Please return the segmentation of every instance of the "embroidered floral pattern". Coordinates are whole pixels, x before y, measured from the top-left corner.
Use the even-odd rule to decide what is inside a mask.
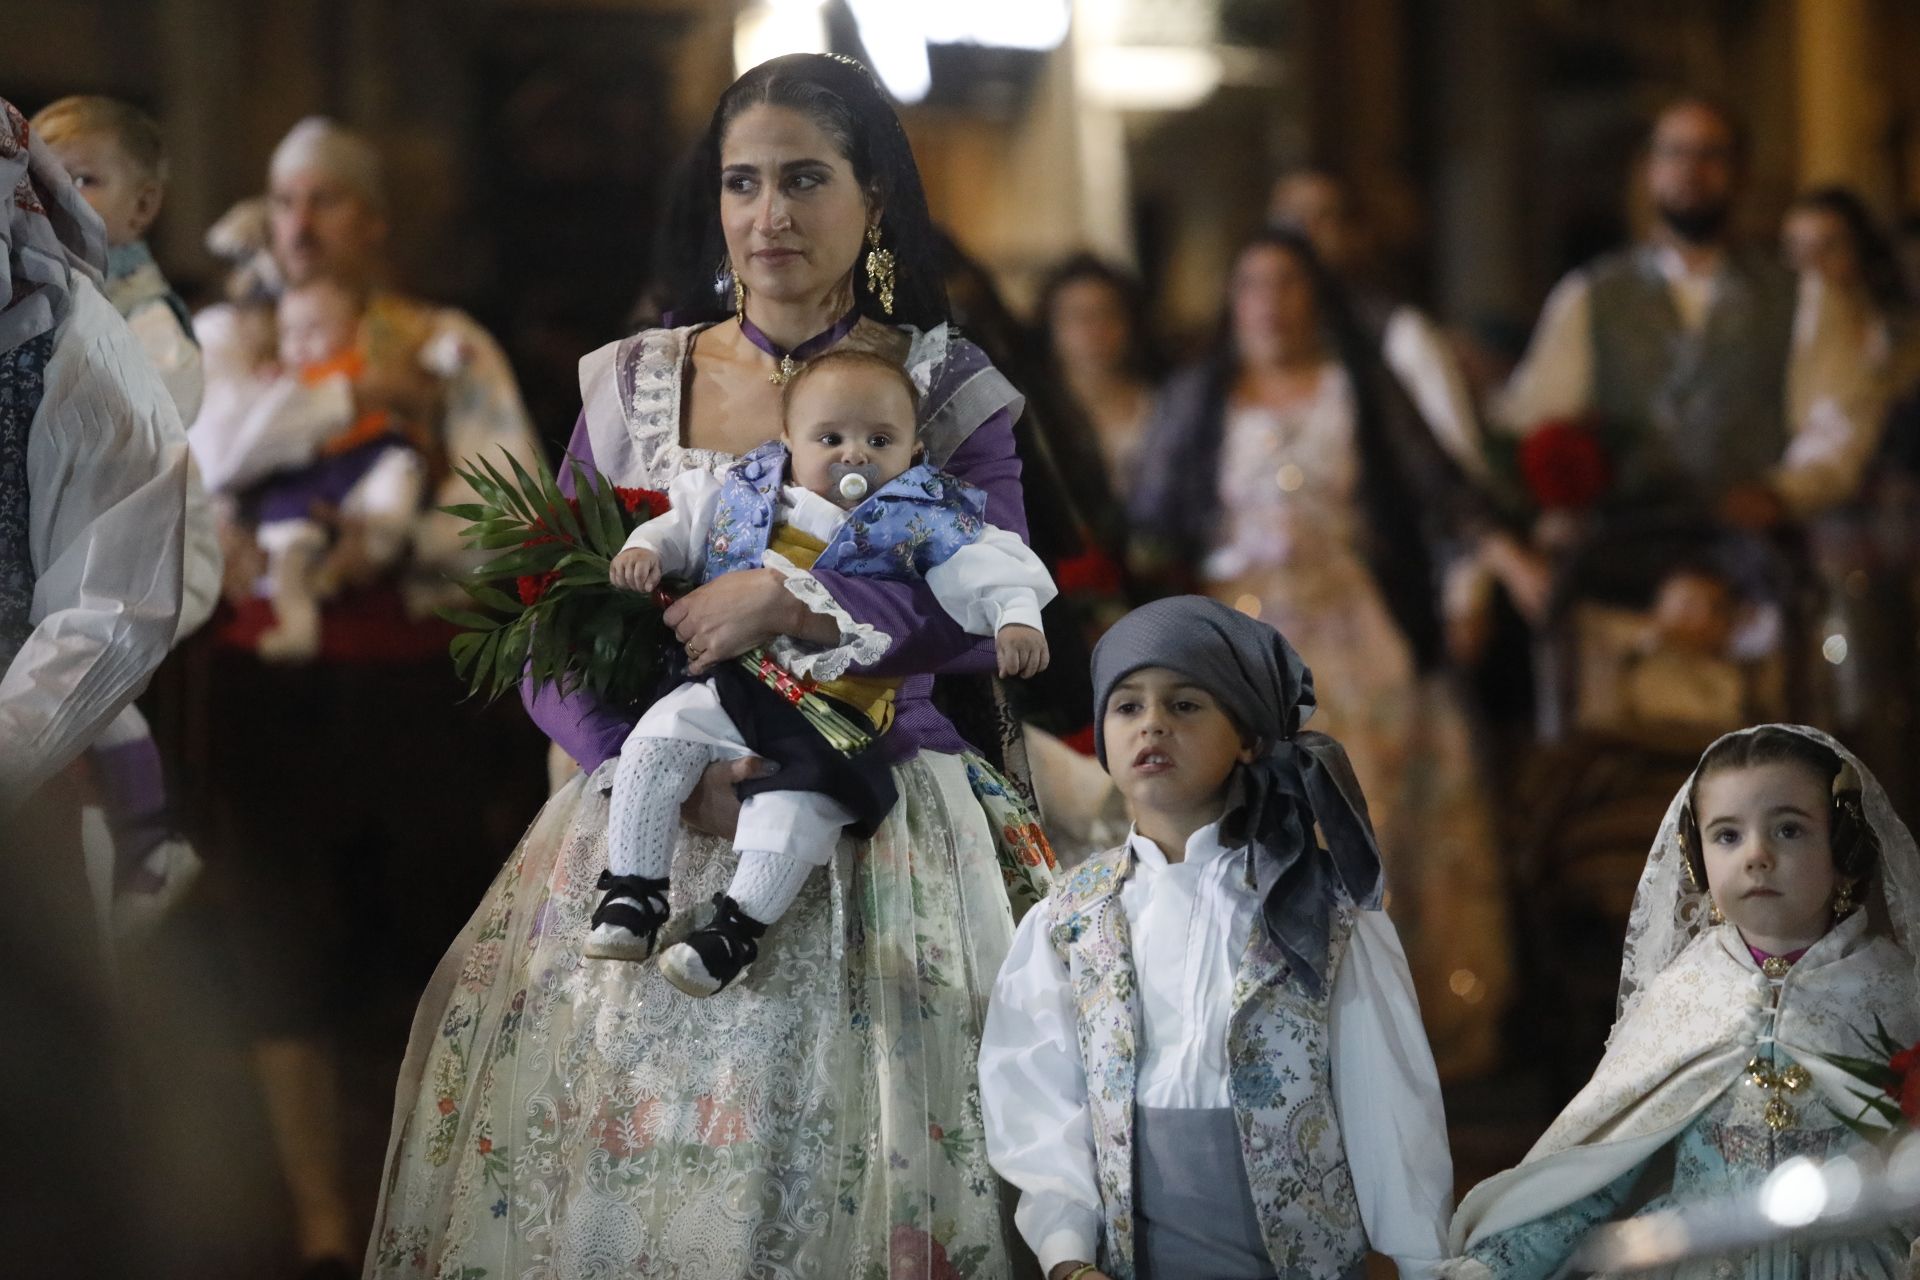
[[[1229,1051],[1230,1090],[1242,1132],[1242,1153],[1269,1256],[1287,1278],[1343,1275],[1363,1258],[1368,1244],[1333,1110],[1326,996],[1312,997],[1294,983],[1279,952],[1256,930],[1236,981]],[[1087,1084],[1105,1226],[1100,1263],[1117,1280],[1133,1280],[1134,1256],[1132,1132],[1140,1016],[1129,936],[1118,893],[1132,862],[1126,846],[1090,858],[1073,871],[1048,902],[1051,944],[1069,970]],[[1329,976],[1336,972],[1352,933],[1353,913],[1342,910],[1331,934]]]

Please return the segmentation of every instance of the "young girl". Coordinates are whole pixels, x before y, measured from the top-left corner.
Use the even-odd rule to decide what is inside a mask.
[[[1556,1275],[1589,1229],[1602,1221],[1683,1202],[1753,1191],[1784,1159],[1833,1155],[1855,1139],[1833,1111],[1857,1114],[1856,1081],[1828,1062],[1830,1055],[1863,1053],[1857,1032],[1872,1033],[1876,1017],[1904,1044],[1920,1038],[1920,980],[1914,961],[1915,926],[1920,923],[1920,860],[1911,837],[1864,766],[1826,735],[1801,726],[1765,726],[1730,735],[1713,744],[1670,808],[1636,892],[1623,968],[1619,1016],[1596,1074],[1517,1168],[1488,1180],[1466,1197],[1453,1224],[1451,1277],[1513,1279]],[[1905,1277],[1911,1238],[1884,1233],[1864,1240],[1787,1241],[1678,1272],[1684,1277]]]
[[[783,438],[751,452],[723,475],[693,470],[673,481],[668,511],[636,529],[609,569],[614,584],[648,592],[666,575],[689,574],[704,581],[737,568],[826,569],[873,577],[924,578],[943,608],[971,634],[993,637],[1002,676],[1034,676],[1048,661],[1040,610],[1055,590],[1043,564],[1018,537],[983,522],[980,492],[917,461],[917,390],[903,367],[875,353],[836,350],[786,375]],[[584,954],[607,959],[644,960],[668,918],[668,874],[680,808],[709,763],[753,754],[779,765],[777,772],[739,785],[744,802],[735,842],[741,861],[712,919],[661,953],[660,970],[688,995],[708,997],[735,980],[758,955],[758,940],[794,901],[811,870],[828,863],[844,828],[864,838],[886,817],[898,797],[884,753],[871,747],[850,758],[826,742],[790,704],[737,664],[724,663],[654,703],[621,749],[611,797],[608,870]],[[850,662],[863,659],[858,643],[810,653],[782,639],[773,654],[790,673],[812,680],[882,734],[891,723],[896,682],[846,674]]]
[[[1051,1280],[1360,1276],[1369,1247],[1395,1257],[1404,1276],[1429,1275],[1441,1262],[1452,1174],[1436,1073],[1396,934],[1381,909],[1383,878],[1364,803],[1339,745],[1301,727],[1315,708],[1311,673],[1275,629],[1215,601],[1191,596],[1162,600],[1126,615],[1095,648],[1096,748],[1135,817],[1127,844],[1088,859],[1022,922],[992,995],[979,1064],[990,1162],[1021,1193],[1015,1221]]]

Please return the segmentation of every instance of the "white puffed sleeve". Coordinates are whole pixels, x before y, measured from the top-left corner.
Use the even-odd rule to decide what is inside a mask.
[[[1049,912],[1042,906],[1023,917],[995,984],[982,1037],[979,1068],[988,1157],[995,1170],[1021,1192],[1014,1221],[1046,1273],[1063,1261],[1094,1261],[1100,1233],[1101,1214],[1092,1130],[1069,977],[1047,936]]]
[[[925,579],[942,607],[971,635],[990,636],[1009,624],[1041,628],[1041,610],[1058,592],[1041,559],[1016,535],[988,525],[980,537],[928,572]]]
[[[702,468],[693,468],[678,475],[670,483],[667,492],[669,510],[635,527],[622,549],[646,548],[654,551],[661,558],[663,575],[698,575],[704,557],[712,520],[723,486],[722,479],[713,472]]]
[[[1439,1082],[1402,947],[1385,911],[1361,912],[1334,986],[1329,1014],[1334,1102],[1364,1226],[1372,1249],[1393,1258],[1403,1280],[1436,1276],[1448,1255],[1446,1233],[1452,1210],[1452,1168]]]
[[[44,373],[44,394],[29,431],[28,458],[30,552],[36,579],[30,617],[34,628],[0,678],[0,810],[19,803],[84,750],[138,693],[173,644],[182,605],[189,453],[175,407],[121,317],[90,283],[75,277],[73,306]]]

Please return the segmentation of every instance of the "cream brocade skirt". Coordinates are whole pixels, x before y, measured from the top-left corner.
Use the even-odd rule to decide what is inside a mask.
[[[1023,810],[957,756],[925,753],[894,771],[902,800],[870,843],[846,845],[768,933],[749,975],[715,997],[695,1001],[668,985],[652,964],[584,960],[581,952],[606,855],[607,799],[591,779],[575,778],[548,802],[438,970],[420,1006],[399,1084],[394,1128],[367,1266],[368,1277],[463,1280],[668,1276],[681,1280],[808,1277],[860,1280],[1009,1276],[1011,1225],[985,1156],[976,1080],[979,1035],[990,987],[1012,938],[1010,898],[1024,906],[1045,893],[1047,875]],[[735,859],[728,843],[683,830],[673,869],[671,935],[729,882]]]

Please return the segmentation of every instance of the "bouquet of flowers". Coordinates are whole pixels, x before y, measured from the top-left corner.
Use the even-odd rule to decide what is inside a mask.
[[[1892,1037],[1877,1017],[1874,1036],[1860,1035],[1868,1056],[1831,1056],[1828,1060],[1868,1088],[1852,1091],[1863,1105],[1852,1117],[1835,1111],[1851,1130],[1868,1141],[1877,1142],[1902,1127],[1920,1127],[1920,1043],[1904,1047]]]
[[[635,528],[669,509],[667,496],[659,491],[620,487],[571,458],[568,463],[575,496],[567,497],[542,458],[532,471],[508,454],[511,478],[483,457],[453,470],[472,487],[480,502],[443,507],[444,512],[470,522],[461,535],[468,547],[499,553],[457,581],[478,608],[440,610],[441,616],[464,629],[449,645],[455,667],[473,695],[494,699],[529,678],[618,707],[644,707],[683,658],[661,615],[674,596],[665,590],[649,594],[618,589],[609,581],[609,566]],[[819,694],[814,683],[793,676],[763,649],[754,649],[736,660],[795,707],[836,748],[851,755],[871,744],[873,735]]]

